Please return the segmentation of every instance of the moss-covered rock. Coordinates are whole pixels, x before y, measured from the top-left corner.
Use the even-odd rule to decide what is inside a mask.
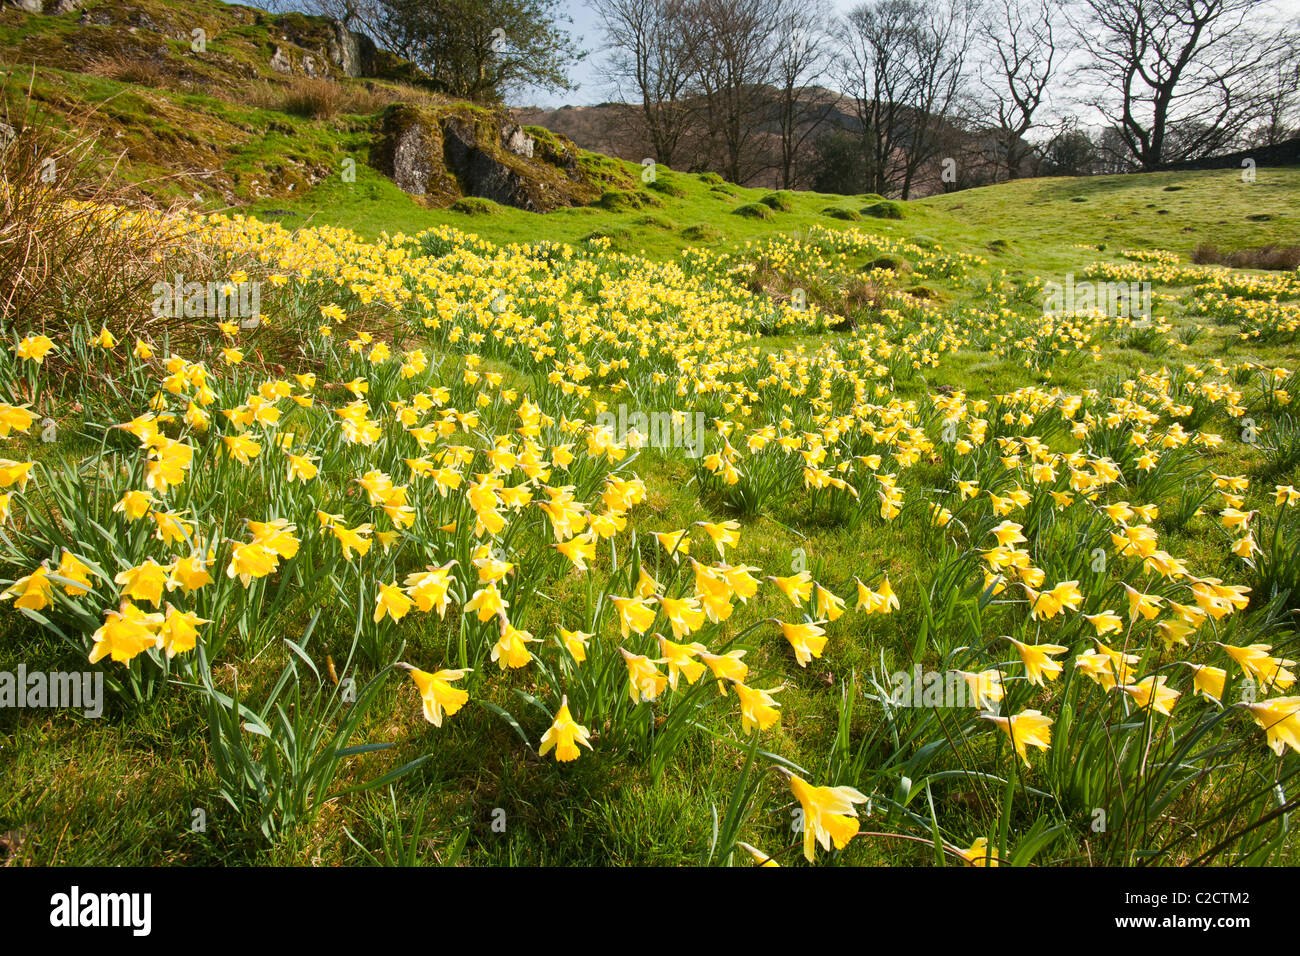
[[[454,202],[449,208],[451,211],[473,216],[485,216],[498,214],[502,211],[503,207],[489,199],[478,197],[464,197]]]
[[[462,104],[437,109],[396,104],[382,112],[370,157],[371,164],[408,193],[440,206],[462,197],[480,197],[502,205],[539,212],[593,201],[601,192],[602,183],[592,182],[570,146],[553,137],[539,138],[513,123],[506,111]]]

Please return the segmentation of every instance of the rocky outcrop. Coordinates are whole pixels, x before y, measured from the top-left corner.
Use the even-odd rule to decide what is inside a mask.
[[[341,21],[291,14],[278,18],[271,33],[278,32],[288,43],[284,46],[274,46],[271,65],[277,72],[288,74],[297,73],[313,77],[337,75],[352,77],[375,77],[386,71],[387,63],[380,57],[376,44],[366,35],[348,29]]]
[[[500,204],[537,212],[593,201],[604,189],[585,173],[571,144],[547,143],[544,148],[504,111],[461,106],[443,112],[403,105],[389,107],[382,115],[370,162],[406,192],[434,204],[444,204],[465,196],[484,198]],[[555,161],[563,154],[565,162]]]
[[[180,0],[164,6],[132,0],[0,0],[0,9],[12,7],[34,14],[53,16],[79,11],[77,24],[81,29],[64,34],[36,31],[8,54],[12,61],[83,71],[104,57],[145,58],[158,61],[162,72],[181,78],[205,80],[220,86],[232,69],[236,78],[266,77],[359,78],[427,84],[427,78],[416,66],[378,47],[372,39],[348,28],[340,20],[291,12],[277,15],[242,5],[188,4]],[[188,46],[197,36],[209,41],[221,37],[222,49],[179,50],[169,41],[179,41]],[[206,75],[191,77],[185,71],[206,69]]]
[[[70,12],[80,8],[84,0],[0,0],[0,5],[15,6],[28,12],[50,15],[58,15]]]

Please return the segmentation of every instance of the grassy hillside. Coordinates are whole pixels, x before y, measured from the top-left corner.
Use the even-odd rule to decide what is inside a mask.
[[[835,230],[860,229],[889,236],[929,238],[951,249],[982,255],[1004,268],[1066,269],[1084,254],[1113,252],[1122,248],[1164,248],[1189,256],[1199,243],[1212,240],[1227,248],[1300,243],[1300,212],[1294,204],[1300,169],[1262,169],[1253,184],[1244,184],[1237,173],[1223,171],[1026,180],[894,205],[901,219],[870,214],[880,197],[791,192],[767,215],[745,215],[775,193],[725,184],[711,177],[677,172],[658,166],[655,184],[609,197],[604,205],[559,210],[544,216],[497,206],[475,213],[423,209],[381,177],[367,169],[354,185],[334,178],[290,202],[260,202],[252,208],[290,227],[307,222],[344,226],[372,239],[382,231],[414,233],[444,223],[501,243],[530,241],[542,227],[549,238],[572,243],[594,236],[608,237],[613,248],[665,259],[686,248],[741,242],[770,234],[797,232],[815,225]],[[625,163],[629,177],[639,176],[640,168]]]
[[[344,59],[331,20],[294,14],[275,15],[214,0],[89,0],[82,9],[55,16],[31,14],[9,7],[0,8],[0,115],[12,126],[50,122],[78,135],[96,135],[102,171],[136,185],[143,197],[211,210],[300,197],[314,186],[351,177],[354,166],[369,174],[385,111],[398,104],[416,109],[434,122],[454,116],[474,128],[480,149],[529,176],[548,182],[557,202],[585,201],[628,179],[605,159],[579,150],[562,137],[549,135],[536,163],[508,155],[486,130],[509,119],[505,111],[453,100],[431,91],[414,66],[378,50],[356,63]],[[414,209],[451,204],[463,195],[458,183],[450,182],[436,194],[409,202]],[[574,170],[557,171],[551,157],[573,156]]]

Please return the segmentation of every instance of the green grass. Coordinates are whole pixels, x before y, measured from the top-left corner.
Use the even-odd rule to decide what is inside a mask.
[[[1234,171],[1206,171],[1102,177],[1025,180],[903,203],[904,220],[863,217],[861,222],[847,222],[824,213],[825,208],[852,210],[853,198],[795,191],[768,220],[732,214],[772,195],[767,190],[732,187],[738,198],[720,202],[710,183],[693,174],[659,173],[685,195],[660,194],[654,216],[684,224],[705,224],[720,233],[715,241],[730,248],[775,232],[796,233],[813,225],[907,238],[924,237],[943,249],[987,256],[994,267],[1061,277],[1096,259],[1114,258],[1121,249],[1167,249],[1188,257],[1200,242],[1211,240],[1228,249],[1273,243],[1300,243],[1300,213],[1293,200],[1300,187],[1300,169],[1260,169],[1255,184],[1244,184]],[[355,185],[333,177],[295,200],[256,203],[252,210],[287,209],[296,215],[282,219],[287,225],[308,222],[345,226],[370,239],[385,231],[410,233],[446,223],[501,244],[532,241],[542,226],[548,239],[575,244],[594,231],[622,230],[614,248],[656,259],[667,259],[702,240],[645,222],[641,209],[566,208],[544,215],[506,208],[489,222],[453,211],[424,209],[369,168],[359,166]],[[1176,193],[1164,193],[1164,187],[1175,182],[1184,187]],[[1251,221],[1250,215],[1270,214],[1268,221]],[[1072,196],[1088,197],[1088,203],[1071,203]]]

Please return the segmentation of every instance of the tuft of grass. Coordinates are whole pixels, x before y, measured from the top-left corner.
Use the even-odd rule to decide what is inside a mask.
[[[338,115],[343,110],[344,98],[341,88],[336,82],[321,78],[300,77],[293,80],[285,91],[282,102],[282,110],[289,114],[315,120],[328,120]]]
[[[684,239],[694,243],[710,243],[715,242],[723,238],[723,233],[714,226],[707,224],[694,224],[683,229],[681,234]]]

